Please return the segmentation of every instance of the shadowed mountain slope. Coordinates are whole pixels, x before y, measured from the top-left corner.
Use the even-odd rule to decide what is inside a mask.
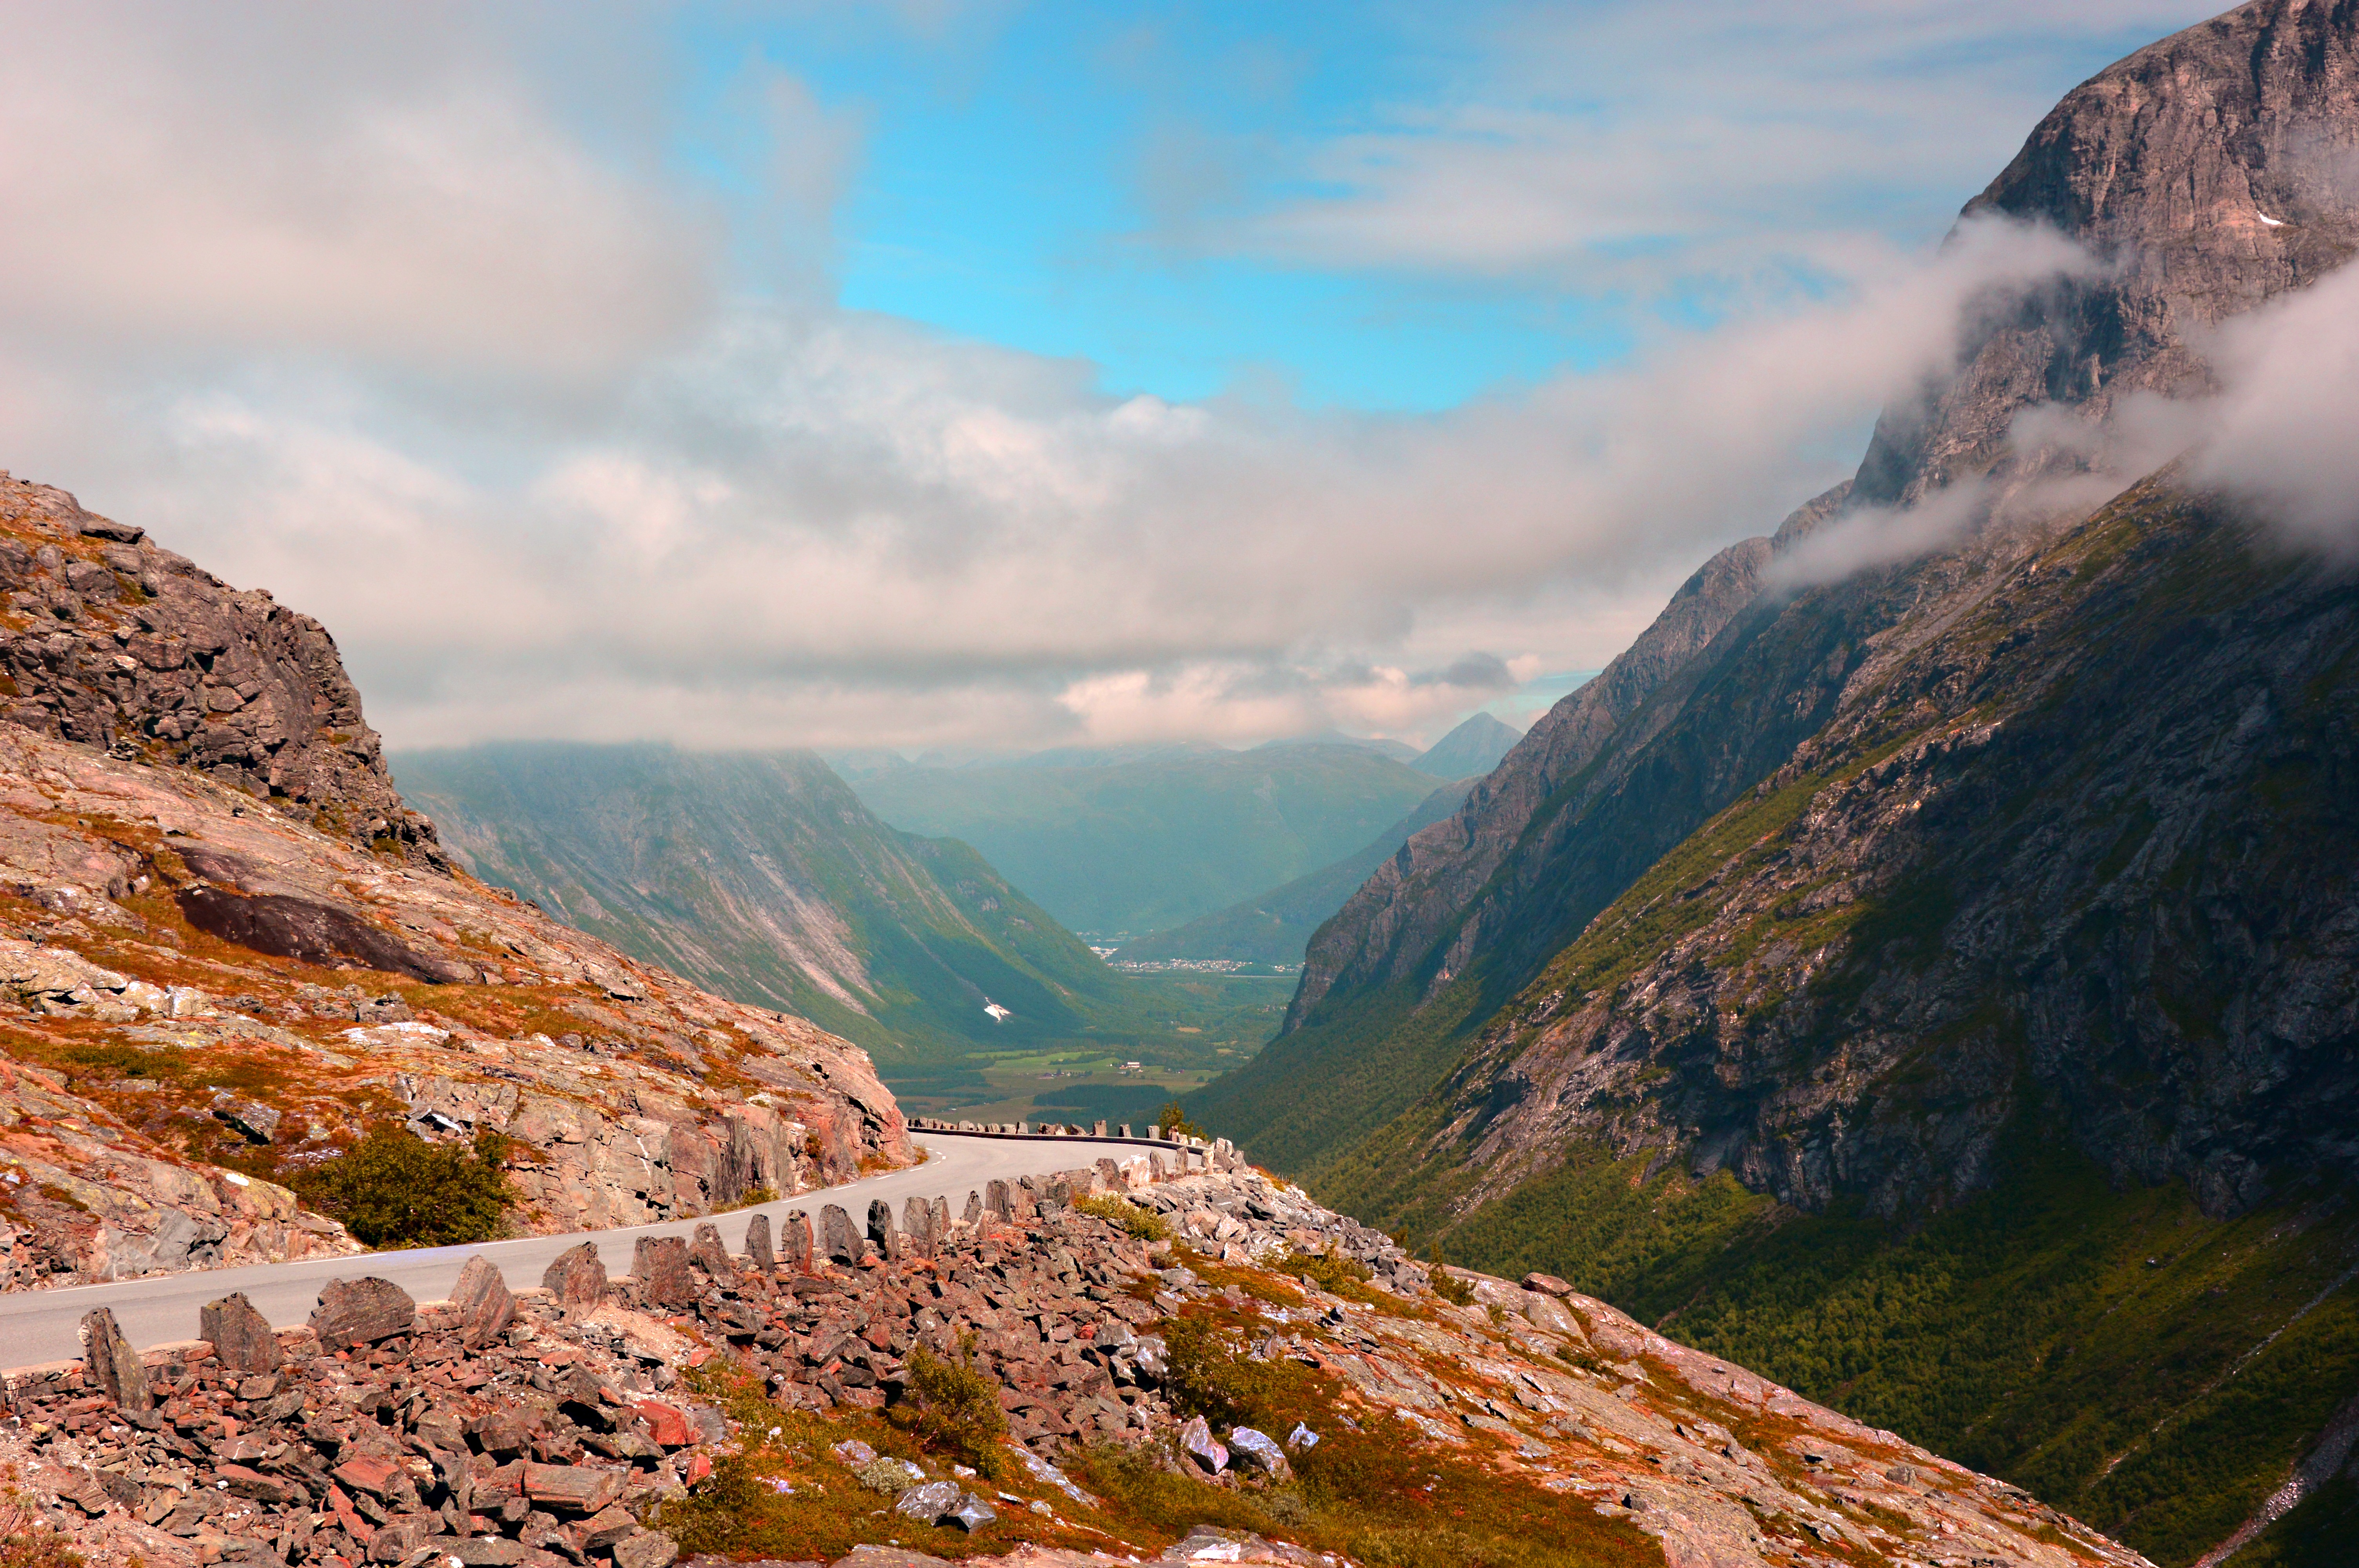
[[[901,833],[878,820],[814,753],[691,753],[652,745],[517,744],[403,753],[395,761],[405,786],[445,824],[446,842],[483,877],[522,892],[570,923],[736,999],[813,1016],[870,1046],[888,1074],[914,1064],[1071,1036],[1138,1002],[1125,981],[962,843]]]
[[[1407,816],[1358,853],[1302,878],[1173,930],[1128,943],[1114,956],[1116,962],[1147,962],[1175,958],[1234,959],[1272,965],[1299,965],[1310,937],[1409,836],[1452,812],[1473,784],[1470,779],[1439,787]]]

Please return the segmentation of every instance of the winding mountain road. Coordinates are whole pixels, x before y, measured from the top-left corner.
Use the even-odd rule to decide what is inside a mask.
[[[532,1237],[471,1245],[299,1260],[289,1262],[156,1275],[82,1287],[0,1294],[0,1367],[20,1367],[81,1357],[79,1326],[83,1315],[100,1306],[111,1308],[130,1343],[143,1347],[197,1336],[201,1305],[240,1290],[276,1327],[308,1322],[321,1286],[332,1279],[371,1276],[391,1280],[420,1302],[447,1299],[466,1260],[480,1253],[499,1267],[514,1290],[538,1286],[544,1270],[559,1254],[585,1240],[595,1242],[611,1276],[626,1274],[639,1237],[690,1236],[697,1225],[712,1219],[735,1251],[754,1214],[769,1214],[775,1227],[789,1210],[805,1209],[815,1222],[821,1205],[841,1204],[863,1225],[869,1203],[881,1197],[893,1203],[897,1221],[908,1197],[945,1195],[958,1216],[970,1191],[982,1191],[987,1182],[1074,1169],[1107,1156],[1121,1161],[1142,1152],[1139,1143],[1074,1138],[976,1138],[929,1130],[910,1134],[929,1157],[921,1164],[802,1194],[754,1208],[635,1227]]]

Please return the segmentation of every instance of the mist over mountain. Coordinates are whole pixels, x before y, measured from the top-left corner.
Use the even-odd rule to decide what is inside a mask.
[[[1364,742],[1286,741],[1238,753],[1210,747],[1160,747],[1148,755],[1030,758],[1005,765],[894,769],[867,773],[851,785],[875,816],[909,833],[954,838],[973,846],[1015,886],[1072,930],[1115,935],[1171,928],[1309,873],[1358,851],[1433,792],[1434,779]]]
[[[1115,963],[1152,962],[1181,958],[1226,959],[1276,966],[1299,966],[1312,934],[1341,907],[1380,863],[1397,851],[1412,834],[1454,811],[1473,786],[1472,779],[1440,786],[1364,849],[1328,867],[1174,929],[1127,942],[1112,957]]]

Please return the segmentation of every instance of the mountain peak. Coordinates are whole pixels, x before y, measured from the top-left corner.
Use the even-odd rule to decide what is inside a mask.
[[[1419,771],[1444,779],[1460,779],[1488,773],[1522,737],[1523,732],[1486,711],[1477,711],[1454,728],[1409,764]]]

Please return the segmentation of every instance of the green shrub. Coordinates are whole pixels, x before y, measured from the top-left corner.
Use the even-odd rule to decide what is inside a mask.
[[[1211,1318],[1183,1317],[1163,1325],[1168,1351],[1167,1391],[1174,1406],[1184,1413],[1200,1414],[1219,1425],[1241,1424],[1281,1433],[1310,1411],[1316,1398],[1315,1383],[1308,1370],[1292,1362],[1256,1359],[1245,1354]]]
[[[428,1143],[399,1125],[379,1124],[347,1153],[299,1180],[299,1191],[325,1213],[341,1220],[356,1238],[374,1248],[455,1245],[489,1239],[500,1233],[503,1212],[515,1198],[503,1173],[476,1152]]]
[[[1072,1207],[1114,1224],[1135,1238],[1150,1241],[1168,1240],[1171,1235],[1170,1227],[1163,1217],[1125,1197],[1114,1195],[1082,1196],[1074,1200]]]
[[[1158,1463],[1156,1451],[1145,1444],[1125,1445],[1099,1441],[1072,1462],[1071,1468],[1086,1487],[1104,1499],[1108,1511],[1178,1538],[1201,1524],[1271,1535],[1282,1523],[1252,1496],[1216,1488]]]
[[[0,1568],[85,1568],[85,1558],[72,1548],[71,1541],[41,1518],[27,1497],[12,1484],[0,1496]],[[7,1480],[14,1482],[17,1474],[12,1465],[7,1472]]]
[[[1365,1288],[1374,1272],[1370,1267],[1331,1250],[1312,1254],[1298,1249],[1290,1250],[1277,1266],[1277,1272],[1307,1277],[1327,1292],[1352,1300],[1364,1301],[1374,1300],[1373,1293]]]
[[[1430,1270],[1430,1283],[1435,1293],[1445,1301],[1461,1307],[1471,1305],[1476,1297],[1472,1284],[1447,1272],[1440,1265]]]
[[[962,1338],[957,1360],[937,1357],[921,1346],[912,1347],[906,1365],[912,1407],[908,1424],[929,1445],[962,1458],[985,1478],[998,1479],[1005,1464],[1002,1447],[1007,1430],[1006,1414],[997,1402],[997,1381],[974,1367],[973,1359],[973,1337]]]
[[[1210,1138],[1204,1130],[1188,1119],[1180,1102],[1176,1099],[1167,1103],[1158,1115],[1158,1123],[1166,1138],[1182,1135],[1201,1140]]]
[[[773,1186],[760,1185],[747,1190],[733,1202],[712,1212],[732,1212],[763,1206],[777,1201],[779,1195]]]

